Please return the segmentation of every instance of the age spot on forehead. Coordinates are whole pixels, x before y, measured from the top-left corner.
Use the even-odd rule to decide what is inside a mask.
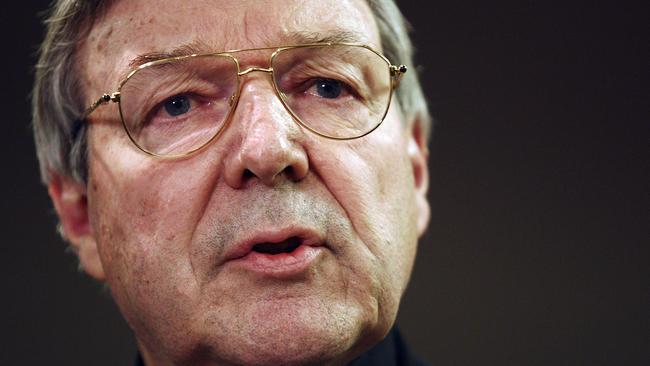
[[[139,20],[141,21],[137,24],[141,27],[144,26],[147,26],[154,23],[154,17],[152,16],[145,20]]]
[[[114,28],[111,24],[103,33],[100,37],[100,41],[96,42],[96,51],[98,52],[102,52],[105,48],[106,42],[101,40],[106,40],[110,38],[110,37],[113,33]],[[93,36],[91,39],[92,43],[96,41],[96,38]]]

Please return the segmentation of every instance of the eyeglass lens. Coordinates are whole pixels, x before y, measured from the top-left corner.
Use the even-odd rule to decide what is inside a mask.
[[[226,123],[238,94],[239,84],[237,63],[230,55],[216,55],[192,56],[155,63],[136,72],[125,82],[121,89],[120,111],[126,129],[131,139],[141,148],[156,155],[179,155],[191,152],[203,146],[216,136]],[[275,87],[283,103],[296,120],[305,127],[319,134],[335,138],[352,138],[360,136],[374,129],[382,120],[388,108],[391,90],[391,80],[387,62],[371,50],[356,46],[316,46],[285,49],[276,54],[272,62]]]

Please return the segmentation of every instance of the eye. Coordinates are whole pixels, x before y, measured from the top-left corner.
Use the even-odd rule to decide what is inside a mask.
[[[317,79],[315,83],[316,94],[321,97],[331,99],[338,98],[341,94],[343,87],[342,83],[339,81],[331,79]]]
[[[163,106],[165,111],[171,116],[178,116],[187,113],[190,109],[191,105],[190,100],[187,95],[178,95],[171,98],[164,102]]]

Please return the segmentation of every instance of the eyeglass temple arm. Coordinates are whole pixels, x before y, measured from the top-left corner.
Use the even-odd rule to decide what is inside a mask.
[[[120,102],[120,92],[115,92],[110,94],[104,94],[87,108],[80,119],[83,120],[87,117],[96,109],[101,105],[105,104],[109,102]]]
[[[398,86],[401,79],[408,69],[407,66],[403,65],[395,66],[397,65],[390,65],[390,72],[391,76],[393,79],[393,88],[395,88]]]
[[[120,98],[120,92],[115,92],[110,94],[104,94],[96,101],[88,107],[80,117],[73,121],[73,123],[71,131],[71,135],[73,140],[77,138],[82,128],[85,123],[86,118],[97,108],[101,105],[110,102],[119,102]]]

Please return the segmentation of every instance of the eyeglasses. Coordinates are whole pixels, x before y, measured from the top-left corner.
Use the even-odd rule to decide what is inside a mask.
[[[407,69],[404,65],[394,66],[385,56],[365,45],[341,43],[317,43],[294,46],[257,48],[166,58],[145,63],[129,73],[120,83],[117,92],[103,95],[87,109],[82,119],[87,118],[98,106],[112,102],[118,103],[122,124],[129,138],[143,152],[154,156],[177,157],[191,154],[206,146],[224,130],[239,100],[241,80],[244,75],[256,71],[270,73],[274,90],[287,111],[299,125],[322,137],[339,140],[355,139],[367,135],[380,125],[388,112],[393,90]],[[246,51],[272,50],[268,68],[252,67],[242,71],[235,54]]]

